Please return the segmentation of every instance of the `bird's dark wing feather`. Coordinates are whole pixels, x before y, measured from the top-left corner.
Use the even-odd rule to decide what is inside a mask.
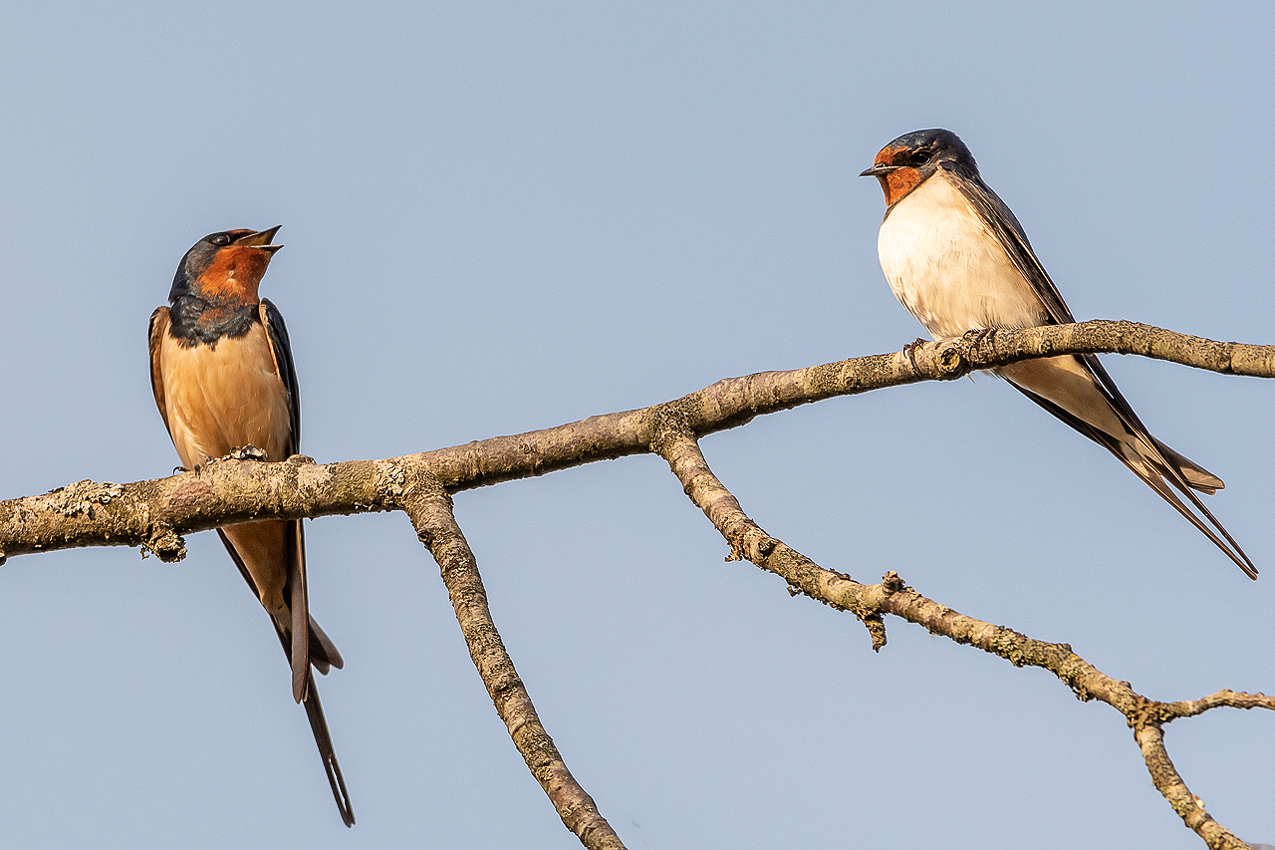
[[[948,163],[943,163],[957,188],[997,237],[1016,266],[1044,304],[1053,325],[1071,323],[1075,320],[1057,288],[1037,258],[1022,227],[1009,207],[978,176],[968,174]]]
[[[1228,531],[1207,508],[1192,489],[1197,489],[1210,494],[1216,491],[1207,487],[1191,486],[1177,462],[1183,461],[1194,469],[1198,467],[1150,435],[1144,435],[1160,456],[1144,455],[1144,460],[1151,462],[1159,475],[1147,475],[1130,463],[1121,452],[1119,440],[1092,426],[1047,399],[1011,382],[1023,394],[1062,421],[1106,448],[1221,550],[1251,579],[1257,579],[1258,572],[1250,559]],[[1201,516],[1194,514],[1173,490],[1183,493]]]
[[[1074,324],[1075,319],[1052,280],[1035,254],[1022,227],[1011,210],[980,178],[961,173],[959,169],[951,169],[953,181],[962,194],[997,237],[1016,267],[1024,277],[1045,306],[1050,320],[1048,324]],[[1112,405],[1133,433],[1149,437],[1149,433],[1105,369],[1094,355],[1076,355],[1078,359],[1092,376]]]
[[[266,330],[279,375],[289,395],[289,403],[291,427],[290,454],[299,451],[301,424],[299,396],[299,385],[286,326],[279,310],[267,299],[261,299],[260,314],[262,323]]]
[[[1164,478],[1145,475],[1130,465],[1121,452],[1119,436],[1106,434],[1044,398],[1015,384],[1016,388],[1064,422],[1109,450],[1233,560],[1252,579],[1258,574],[1251,561],[1234,539],[1203,504],[1193,490],[1212,493],[1222,485],[1220,479],[1172,450],[1151,435],[1094,354],[1074,356],[1090,375],[1129,433],[1139,438],[1143,448],[1138,451]],[[1023,228],[1007,205],[975,174],[967,174],[959,167],[943,163],[960,192],[996,236],[1015,265],[1045,306],[1051,324],[1073,323],[1075,319],[1034,252]],[[1204,519],[1193,513],[1166,484],[1165,480],[1185,496]]]
[[[150,373],[153,393],[158,409],[167,429],[169,428],[160,359],[161,346],[164,335],[168,332],[171,322],[169,307],[161,306],[153,312],[148,323]]]
[[[308,623],[309,641],[309,661],[320,673],[326,675],[332,667],[339,669],[343,668],[343,659],[336,647],[319,626],[312,616]],[[243,577],[249,585],[255,596],[260,596],[260,591],[238,552],[221,529],[217,529],[224,546]],[[287,632],[271,617],[272,622],[284,647],[285,653],[290,655],[290,640]]]
[[[309,617],[305,565],[304,531],[300,521],[294,521],[289,529],[287,558],[289,603],[292,617],[290,657],[292,661],[294,696],[299,703],[304,700],[308,689],[309,649],[310,640],[308,626]],[[268,299],[262,299],[259,309],[260,318],[266,330],[277,372],[289,396],[290,436],[286,450],[289,455],[298,452],[300,429],[299,390],[295,367],[286,328],[281,313]]]

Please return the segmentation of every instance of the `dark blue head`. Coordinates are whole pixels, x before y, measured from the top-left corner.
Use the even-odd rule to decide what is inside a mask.
[[[911,132],[896,138],[879,151],[872,166],[859,175],[877,177],[881,183],[888,205],[895,203],[946,162],[945,166],[961,172],[972,179],[978,179],[977,165],[970,151],[956,134],[944,129],[929,129]]]

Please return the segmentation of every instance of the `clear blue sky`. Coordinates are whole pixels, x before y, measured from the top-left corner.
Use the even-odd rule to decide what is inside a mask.
[[[874,250],[883,204],[876,182],[855,177],[890,138],[936,125],[957,131],[1020,219],[1077,317],[1130,318],[1218,338],[1270,343],[1275,15],[1268,5],[1030,8],[1019,4],[473,4],[52,4],[0,9],[0,498],[36,493],[83,478],[124,482],[167,474],[177,462],[149,393],[145,325],[188,246],[215,229],[285,225],[263,289],[287,317],[302,386],[305,452],[325,461],[398,455],[664,401],[724,377],[899,349],[922,331],[887,290]],[[1076,702],[1060,682],[893,622],[880,655],[852,617],[787,594],[781,580],[738,562],[657,458],[604,463],[458,496],[457,514],[478,555],[499,625],[545,722],[575,772],[631,848],[1033,846],[1200,847],[1151,784],[1128,729],[1111,708]],[[343,829],[270,624],[212,534],[195,535],[180,566],[109,548],[14,558],[0,570],[0,819],[3,844],[16,847],[578,847],[522,764],[474,673],[434,566],[401,515],[326,519],[308,524],[312,609],[348,662],[320,685],[359,824]],[[1274,385],[1124,357],[1106,361],[1151,430],[1228,482],[1210,504],[1265,573],[1255,585],[1113,459],[992,378],[891,390],[770,416],[703,442],[709,461],[762,527],[825,565],[871,582],[892,568],[922,592],[967,614],[1061,642],[1152,698],[1194,698],[1222,688],[1271,691],[1275,630]],[[1275,841],[1275,716],[1223,711],[1169,727],[1170,753],[1217,818],[1249,841]]]

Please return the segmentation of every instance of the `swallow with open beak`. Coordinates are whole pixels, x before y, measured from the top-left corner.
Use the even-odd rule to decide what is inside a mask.
[[[903,135],[884,146],[864,175],[878,178],[888,207],[878,237],[878,256],[890,287],[901,303],[922,323],[934,339],[954,338],[972,330],[1019,329],[1076,321],[1035,254],[1021,225],[1003,201],[983,182],[972,154],[955,133],[933,128]],[[1222,480],[1152,436],[1094,355],[1070,355],[1023,361],[993,370],[1034,402],[1108,450],[1206,536],[1254,580],[1258,573],[1251,560],[1195,493],[1212,494],[1224,486]]]
[[[268,461],[281,461],[298,452],[300,413],[297,378],[284,321],[276,306],[258,295],[259,284],[279,244],[271,244],[279,226],[258,232],[244,229],[215,233],[203,238],[186,253],[178,267],[169,295],[170,306],[156,308],[148,324],[152,388],[158,408],[183,465],[190,470],[249,445],[263,450]],[[342,819],[348,827],[355,821],[310,667],[324,673],[343,666],[341,655],[308,613],[304,532],[300,520],[268,520],[227,526],[217,531],[228,552],[270,617],[291,664],[293,697],[303,703]]]

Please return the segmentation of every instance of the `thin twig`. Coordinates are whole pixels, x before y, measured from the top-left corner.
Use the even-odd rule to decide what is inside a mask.
[[[1162,704],[1163,715],[1160,721],[1167,723],[1174,719],[1195,716],[1213,708],[1226,707],[1241,709],[1263,708],[1275,711],[1275,696],[1270,696],[1260,693],[1255,694],[1239,693],[1225,689],[1221,691],[1196,700],[1180,701]]]

